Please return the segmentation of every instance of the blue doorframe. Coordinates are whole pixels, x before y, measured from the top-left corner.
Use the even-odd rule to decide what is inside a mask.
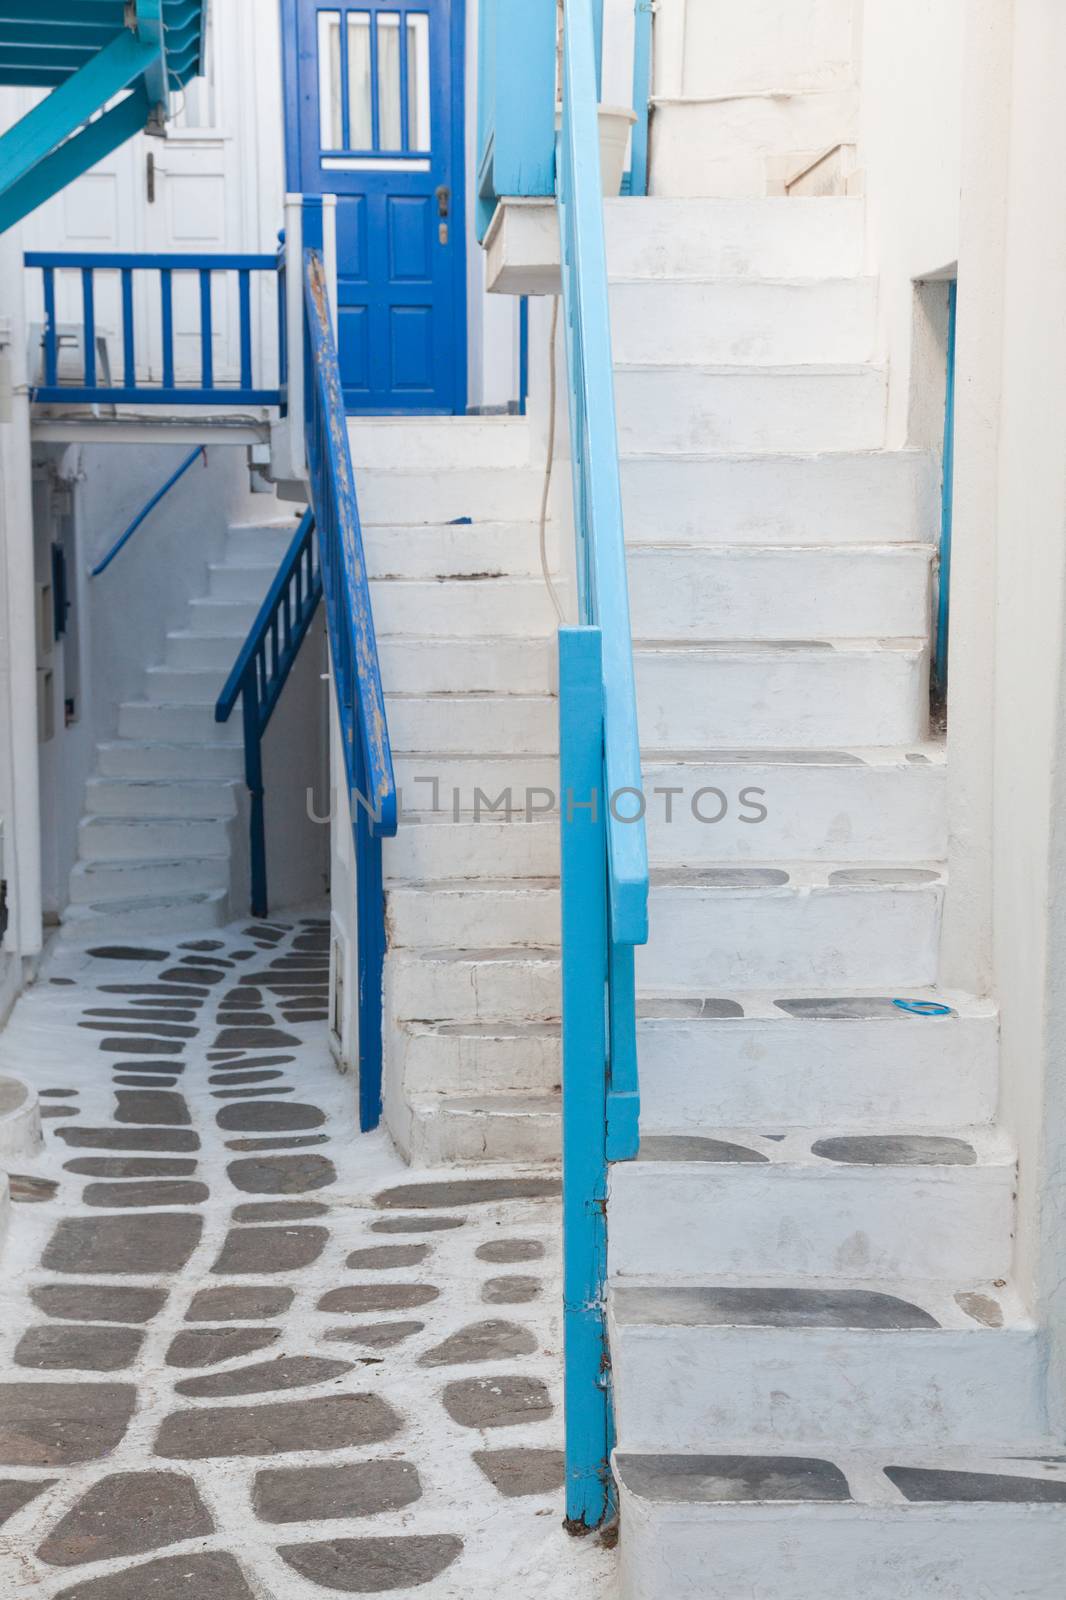
[[[465,413],[467,397],[466,185],[465,160],[465,0],[281,0],[287,187],[292,193],[337,193],[338,346],[347,411],[404,415]],[[342,90],[343,138],[323,149],[318,91],[319,14],[337,16],[342,64],[340,82],[347,85],[351,20],[367,26],[371,47],[372,137],[360,142],[352,132],[350,96]],[[395,17],[405,43],[401,79],[403,151],[385,142],[379,114],[378,17]],[[411,143],[407,88],[410,39],[407,18],[427,18],[430,83],[430,148]]]

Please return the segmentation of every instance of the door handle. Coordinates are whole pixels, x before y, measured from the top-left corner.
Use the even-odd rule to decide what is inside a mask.
[[[449,187],[445,185],[439,185],[435,191],[435,196],[437,201],[439,216],[446,219],[449,215],[451,192]]]

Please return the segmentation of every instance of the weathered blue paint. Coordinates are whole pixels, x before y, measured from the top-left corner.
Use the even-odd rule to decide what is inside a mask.
[[[483,240],[500,196],[548,197],[555,193],[556,0],[481,0],[479,15],[479,72],[477,237]]]
[[[948,672],[951,556],[953,509],[953,485],[957,297],[957,280],[953,280],[948,286],[948,314],[945,407],[942,460],[941,524],[939,546],[939,578],[933,668],[933,686],[939,696],[946,695]]]
[[[365,1131],[377,1126],[381,1113],[383,968],[386,944],[381,839],[396,834],[398,804],[349,444],[342,385],[321,249],[322,238],[321,201],[307,200],[304,208],[306,436],[312,501],[317,527],[331,654],[331,669],[352,817],[356,865],[360,1127]]]
[[[528,297],[522,296],[519,301],[519,383],[518,410],[520,415],[526,415],[529,389],[529,308]]]
[[[281,302],[280,256],[265,254],[214,254],[206,255],[54,252],[27,252],[24,263],[43,272],[45,309],[45,384],[33,392],[36,402],[70,404],[136,402],[142,404],[280,405],[281,389],[254,386],[250,286],[252,272],[265,272],[278,279],[278,295]],[[81,273],[85,360],[82,384],[58,384],[55,272],[74,269]],[[102,384],[97,373],[93,274],[99,270],[119,271],[121,286],[123,370],[121,384]],[[199,384],[176,384],[174,368],[173,285],[174,272],[197,273],[199,281],[201,371]],[[237,385],[216,382],[214,374],[211,281],[216,273],[236,273],[238,280],[240,379]],[[137,380],[134,308],[134,272],[159,273],[163,375],[161,384],[142,383]],[[283,322],[279,321],[279,371],[284,374],[285,350]]]
[[[206,463],[206,449],[198,445],[149,499],[100,561],[90,569],[90,578],[96,578],[105,571],[133,536],[152,511],[201,455]]]
[[[409,8],[392,0],[361,0],[323,5],[320,0],[283,0],[288,161],[291,188],[307,195],[336,194],[337,345],[346,409],[374,414],[463,413],[466,407],[466,315],[464,129],[464,0],[424,0]],[[318,18],[323,10],[340,14],[340,77],[347,82],[348,17],[368,18],[371,53],[370,143],[351,128],[349,95],[340,95],[340,144],[324,141],[319,93]],[[390,137],[382,115],[377,68],[378,18],[396,18],[404,39],[409,15],[428,19],[429,148],[416,150],[408,120],[408,51],[399,51],[399,140]]]
[[[254,916],[266,916],[269,910],[265,837],[265,800],[261,749],[262,739],[312,621],[322,594],[322,578],[315,547],[313,514],[308,511],[300,523],[215,706],[215,721],[227,722],[239,697],[242,701],[245,779],[250,798],[251,909]]]
[[[631,159],[628,185],[624,185],[625,192],[635,196],[643,196],[647,194],[650,103],[652,88],[652,69],[653,25],[655,0],[635,0],[634,19],[633,104],[637,119],[631,133]]]
[[[605,809],[602,802],[604,716],[602,640],[598,627],[559,629],[559,702],[562,924],[563,1166],[564,1317],[566,1468],[566,1518],[571,1525],[595,1527],[605,1519],[608,1503],[609,1463],[609,1418],[603,1297],[607,1259],[606,1208],[607,1157],[605,1140],[608,1043],[605,998],[608,970],[608,919]],[[601,803],[588,807],[589,797],[598,795]]]

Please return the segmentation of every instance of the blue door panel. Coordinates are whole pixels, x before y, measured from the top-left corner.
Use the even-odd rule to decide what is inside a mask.
[[[367,412],[449,412],[465,410],[466,358],[463,163],[463,0],[422,0],[410,6],[394,0],[282,0],[286,27],[287,138],[289,182],[306,193],[337,194],[338,349],[347,408]]]

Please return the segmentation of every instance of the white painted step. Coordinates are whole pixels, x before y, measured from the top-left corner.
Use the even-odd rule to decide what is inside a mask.
[[[704,1447],[717,1455],[616,1453],[614,1460],[625,1538],[621,1541],[620,1600],[708,1600],[708,1574],[713,1573],[715,1600],[897,1600],[951,1595],[1018,1600],[1057,1600],[1066,1556],[1066,1506],[1047,1502],[1049,1493],[1062,1494],[1066,1480],[1058,1441],[1010,1438],[996,1452],[958,1449],[931,1454],[885,1448],[876,1452],[772,1447],[761,1452],[744,1441],[716,1440]],[[918,1478],[920,1472],[961,1475]]]
[[[525,819],[523,796],[512,793],[513,807],[510,820],[506,820],[506,801],[496,814],[488,806],[500,795],[487,794],[479,816],[463,813],[457,821],[447,809],[435,813],[405,814],[396,837],[384,841],[384,871],[387,882],[476,878],[506,875],[517,878],[550,877],[559,872],[559,830],[557,816]]]
[[[630,545],[627,551],[633,633],[640,638],[672,641],[847,638],[874,639],[922,637],[929,628],[932,551],[926,544],[833,547],[686,545]]]
[[[538,518],[544,475],[543,460],[526,467],[503,467],[491,456],[465,470],[454,470],[447,465],[436,469],[411,454],[398,466],[389,468],[357,466],[357,496],[362,524],[437,524],[468,518],[474,521],[526,521]]]
[[[144,859],[97,860],[76,862],[70,876],[70,899],[75,906],[111,901],[125,902],[137,898],[158,899],[174,892],[226,889],[229,882],[229,857],[227,853],[199,857]]]
[[[463,523],[363,523],[363,542],[369,573],[373,579],[392,578],[419,580],[435,578],[532,577],[540,574],[539,527],[534,520],[517,521],[483,520]],[[547,543],[550,561],[556,555],[557,535],[549,525]]]
[[[614,278],[698,278],[815,279],[856,277],[863,271],[864,201],[856,197],[815,199],[805,198],[678,199],[665,196],[607,199],[603,205],[609,273]]]
[[[214,667],[194,668],[177,668],[169,666],[149,666],[145,672],[145,692],[150,701],[161,703],[214,706],[226,680],[225,673]],[[235,659],[239,648],[237,641],[230,639],[228,643],[230,656]]]
[[[557,702],[548,696],[472,694],[401,695],[385,693],[391,743],[395,750],[447,753],[493,754],[509,748],[517,755],[549,753],[557,748]]]
[[[217,687],[215,693],[220,692],[242,648],[246,635],[231,633],[213,634],[181,630],[168,633],[165,652],[165,669],[174,673],[192,672],[199,673],[212,673]],[[149,673],[160,672],[163,668],[149,668]]]
[[[378,653],[382,681],[388,693],[429,696],[446,688],[452,695],[541,696],[554,694],[557,682],[557,640],[545,634],[541,637],[409,637],[395,634],[378,636]]]
[[[446,881],[392,886],[386,895],[386,920],[390,946],[398,948],[447,947],[474,951],[488,945],[497,948],[557,945],[560,939],[558,885],[543,880],[481,879],[464,885]]]
[[[947,854],[946,775],[943,746],[928,744],[910,749],[737,751],[680,752],[644,758],[643,775],[649,856],[654,867],[809,861],[897,864],[944,859]]]
[[[495,949],[444,948],[391,949],[386,954],[385,983],[387,1013],[396,1021],[489,1021],[503,1017],[518,1017],[531,1021],[548,1021],[561,1016],[559,948],[520,947]]]
[[[612,1165],[609,1184],[609,1266],[612,1277],[676,1277],[703,1284],[734,1278],[849,1282],[941,1280],[978,1283],[1009,1277],[1014,1211],[1015,1160],[1003,1137],[987,1129],[967,1129],[934,1135],[837,1135],[835,1131],[794,1131],[779,1141],[756,1133],[714,1129],[681,1135],[642,1135],[640,1159]]]
[[[708,994],[784,986],[791,991],[872,988],[876,990],[931,985],[936,981],[943,880],[938,868],[842,868],[797,866],[790,868],[732,867],[652,869],[649,943],[636,951],[637,981],[643,991],[659,995]]]
[[[88,780],[86,786],[86,809],[90,816],[112,818],[232,818],[236,813],[236,789],[233,781],[166,778],[155,780],[114,778],[95,776]]]
[[[91,904],[72,904],[67,907],[62,916],[64,940],[78,944],[111,941],[127,941],[133,932],[157,932],[164,935],[224,926],[231,918],[228,889],[141,896],[127,901],[107,900]]]
[[[289,521],[266,524],[235,524],[228,527],[225,550],[227,564],[246,566],[276,571],[297,530],[300,518],[295,516]]]
[[[389,579],[371,584],[374,623],[379,636],[400,635],[465,637],[536,638],[554,635],[557,619],[545,582],[539,578],[483,578],[466,581]]]
[[[215,723],[213,703],[143,702],[123,702],[119,708],[118,731],[121,738],[165,743],[205,745],[214,744],[228,744],[238,748],[233,720],[225,724]]]
[[[526,1094],[455,1096],[417,1096],[412,1099],[404,1154],[412,1164],[434,1165],[496,1161],[543,1163],[559,1161],[561,1146],[561,1124],[559,1095]]]
[[[483,1093],[496,1095],[527,1092],[550,1093],[561,1085],[561,1042],[559,1022],[519,1021],[508,1018],[500,1020],[397,1024],[389,1035],[390,1067],[409,1095],[442,1094],[468,1096]]]
[[[642,1130],[649,1134],[718,1125],[780,1131],[812,1124],[870,1134],[902,1127],[915,1131],[937,1130],[957,1119],[974,1126],[993,1120],[998,1099],[998,1015],[993,1001],[915,986],[899,994],[835,994],[707,990],[705,995],[689,997],[642,995],[638,998],[638,1045]],[[893,1004],[895,998],[950,1006],[950,1016],[917,1015]]]
[[[838,545],[848,543],[933,542],[939,527],[939,469],[933,457],[921,451],[838,451],[760,455],[713,454],[700,450],[680,456],[651,453],[645,446],[624,456],[620,463],[627,536],[632,542]]]
[[[928,721],[928,647],[924,641],[837,641],[724,643],[674,644],[637,640],[634,650],[641,743],[644,750],[890,746],[904,746],[924,738]]]
[[[232,635],[236,641],[244,638],[257,617],[262,597],[243,600],[224,600],[206,596],[192,599],[188,606],[188,616],[190,628],[193,633],[205,633],[217,636]]]
[[[613,355],[616,362],[657,364],[796,365],[807,363],[861,363],[873,359],[878,282],[872,278],[829,278],[818,281],[769,281],[737,276],[729,279],[631,278],[611,281],[610,298]]]
[[[228,561],[209,565],[209,597],[213,599],[261,605],[277,573],[281,557],[277,562],[259,565],[239,564]]]
[[[558,789],[557,730],[549,747],[545,752],[508,755],[493,751],[439,752],[430,747],[423,751],[398,749],[392,724],[394,773],[405,811],[416,812],[444,808],[449,814],[473,810],[476,789],[494,798],[510,787],[518,805],[535,815],[554,808]]]
[[[765,197],[772,165],[795,152],[821,152],[855,140],[858,117],[858,91],[853,85],[816,92],[780,93],[766,92],[712,99],[655,100],[654,105],[654,156],[651,179],[654,194],[693,197]]]
[[[743,1438],[754,1447],[780,1448],[790,1443],[899,1448],[992,1446],[1012,1434],[1036,1437],[1045,1426],[1040,1334],[1013,1295],[987,1284],[959,1289],[889,1284],[835,1286],[741,1281],[700,1285],[614,1283],[607,1298],[616,1429],[622,1450],[700,1452],[723,1438]]]
[[[659,365],[615,364],[615,390],[619,448],[624,453],[739,451],[877,450],[884,444],[886,381],[884,370],[873,366],[825,365],[771,366]]]
[[[531,437],[528,419],[511,416],[470,417],[456,416],[410,418],[361,416],[348,417],[348,435],[353,465],[357,476],[357,494],[361,491],[363,469],[406,469],[414,462],[420,471],[479,469],[489,464],[493,469],[522,468],[530,464]]]
[[[80,860],[103,862],[164,860],[171,858],[224,855],[229,850],[232,818],[179,818],[90,815],[82,818],[78,830],[78,852]]]
[[[97,748],[98,771],[102,777],[150,782],[175,782],[183,784],[185,780],[236,780],[243,777],[243,749],[240,743],[233,742],[198,745],[187,742],[168,742],[161,732],[154,737],[127,737],[101,743]]]

